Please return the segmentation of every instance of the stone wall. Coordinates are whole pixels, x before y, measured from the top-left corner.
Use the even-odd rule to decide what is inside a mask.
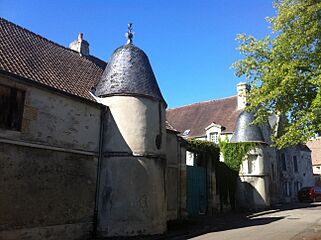
[[[149,235],[166,232],[166,141],[165,118],[165,111],[163,103],[144,97],[120,96],[113,96],[99,99],[103,104],[109,107],[110,111],[107,115],[105,120],[108,127],[104,133],[104,144],[100,183],[100,189],[98,223],[98,234],[103,237],[122,236]],[[159,140],[160,145],[156,146]]]
[[[295,147],[287,148],[279,153],[280,161],[279,165],[280,179],[280,187],[281,193],[280,198],[282,202],[286,202],[297,201],[297,192],[303,187],[310,186],[314,185],[313,173],[312,169],[311,152],[306,150],[301,146],[297,146]],[[282,161],[282,155],[280,154],[284,154],[285,158],[285,166],[283,166]],[[294,158],[295,156],[297,160],[297,169],[295,169]]]
[[[184,145],[184,140],[177,136],[176,132],[167,131],[167,156],[166,154],[167,162],[166,172],[167,174],[166,182],[167,204],[167,220],[173,220],[182,219],[187,216],[186,207],[186,153],[186,149]]]
[[[270,206],[271,202],[270,184],[271,180],[271,163],[275,163],[275,155],[273,155],[270,147],[264,144],[258,144],[257,147],[249,151],[242,163],[239,175],[241,175],[237,184],[238,189],[237,197],[239,206],[243,208],[254,209],[264,208]]]
[[[83,99],[83,101],[43,89],[30,86],[0,76],[0,83],[20,89],[25,90],[25,100],[22,124],[22,128],[20,132],[0,129],[0,138],[29,142],[69,149],[75,149],[92,152],[97,152],[99,144],[100,114],[101,110],[98,104],[87,104]]]
[[[179,176],[179,170],[180,164],[179,166],[180,158],[179,153],[180,149],[176,134],[171,132],[167,132],[167,179],[166,183],[167,201],[167,220],[174,220],[178,219],[178,214],[179,204],[178,200],[179,194],[179,185],[180,181]]]
[[[92,230],[92,226],[95,200],[96,178],[97,158],[93,156],[87,156],[76,154],[26,147],[13,144],[8,144],[0,143],[0,213],[0,239],[22,239],[22,237],[28,237],[31,239],[74,239],[60,234],[53,229],[63,225],[66,232],[74,232],[75,236],[88,236]],[[53,228],[43,228],[47,226],[52,226]],[[85,225],[85,227],[79,227],[79,225]]]
[[[166,210],[165,179],[165,171],[166,163],[164,159],[128,156],[104,157],[102,164],[99,209],[99,215],[98,230],[99,236],[124,236],[149,235],[163,233],[166,229]]]
[[[14,131],[0,128],[0,239],[79,239],[90,235],[93,229],[99,141],[101,108],[98,104],[92,103],[42,88],[27,84],[12,78],[8,78],[0,75],[0,84],[19,89],[25,92],[24,110],[22,120],[22,126],[20,131]]]

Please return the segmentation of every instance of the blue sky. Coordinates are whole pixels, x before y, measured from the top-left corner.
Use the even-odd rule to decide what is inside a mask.
[[[134,44],[144,50],[148,55],[162,92],[170,108],[197,102],[231,96],[236,94],[236,84],[241,80],[234,76],[234,72],[230,67],[233,62],[242,57],[236,49],[238,44],[235,40],[236,34],[245,33],[253,35],[259,38],[263,37],[270,31],[264,17],[275,15],[271,0],[230,0],[226,1],[212,0],[196,0],[192,1],[184,0],[112,0],[104,1],[94,0],[90,1],[62,0],[49,1],[39,0],[0,0],[0,16],[5,18],[53,41],[65,46],[77,38],[78,32],[84,32],[84,37],[90,44],[91,54],[107,61],[115,49],[126,42],[124,35],[127,29],[127,22],[133,22]]]

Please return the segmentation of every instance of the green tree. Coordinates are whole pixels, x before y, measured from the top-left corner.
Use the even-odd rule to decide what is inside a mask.
[[[240,43],[238,49],[244,56],[244,58],[234,63],[233,67],[237,76],[245,76],[251,86],[251,91],[248,97],[250,105],[246,109],[250,111],[256,110],[256,123],[262,123],[267,121],[268,116],[273,113],[288,117],[283,126],[283,131],[273,139],[279,148],[305,142],[316,134],[320,134],[321,130],[321,21],[321,0],[279,0],[272,3],[276,11],[276,16],[267,19],[271,27],[271,31],[269,35],[262,39],[257,39],[252,36],[248,36],[244,34],[237,35],[237,39]]]

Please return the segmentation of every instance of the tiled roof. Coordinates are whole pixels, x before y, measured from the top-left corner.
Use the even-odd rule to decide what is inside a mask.
[[[166,125],[166,129],[174,132],[179,133],[178,129],[177,131],[166,119],[165,123]]]
[[[95,101],[89,93],[91,89],[99,80],[107,63],[93,56],[80,56],[79,53],[59,45],[8,21],[0,17],[0,68],[1,72],[7,72],[65,92],[94,101]]]
[[[318,139],[309,140],[311,141],[307,142],[307,147],[311,150],[312,164],[313,165],[321,165],[321,138],[316,138]]]
[[[179,131],[182,132],[189,129],[190,131],[188,137],[198,137],[205,136],[206,132],[205,128],[209,126],[213,122],[224,127],[224,132],[234,132],[236,122],[239,115],[241,111],[237,111],[237,95],[232,97],[224,98],[220,99],[197,103],[176,108],[167,110],[167,114],[166,115],[167,119],[172,126]]]

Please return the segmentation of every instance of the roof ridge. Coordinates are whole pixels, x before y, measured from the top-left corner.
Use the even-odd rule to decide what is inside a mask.
[[[230,96],[216,99],[209,100],[200,102],[193,103],[181,106],[175,108],[171,108],[167,109],[167,111],[172,110],[178,109],[194,105],[205,103],[214,102],[223,100],[235,97],[237,97],[237,95],[232,95],[234,96]]]
[[[43,36],[28,29],[10,21],[0,16],[0,20],[2,20],[16,27],[21,29],[22,30],[34,35],[37,37],[38,37],[43,40],[62,48],[72,52],[74,53],[78,53],[78,55],[82,58],[86,59],[88,61],[93,62],[84,56],[79,55],[79,53],[78,52],[74,50],[64,46],[51,40],[50,40]],[[96,58],[100,60],[105,62],[105,61],[93,55],[89,55]],[[95,65],[97,65],[96,63]]]

